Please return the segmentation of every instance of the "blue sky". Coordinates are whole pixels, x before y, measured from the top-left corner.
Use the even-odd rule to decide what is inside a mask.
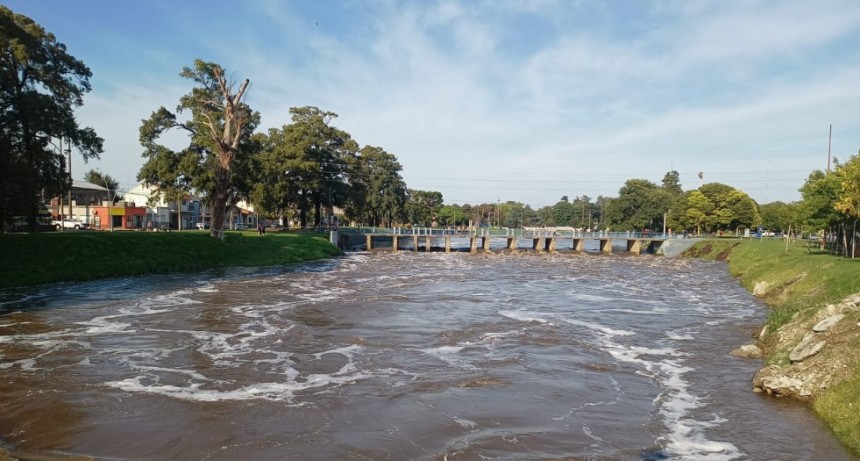
[[[252,80],[246,102],[262,115],[261,131],[289,123],[289,107],[311,105],[340,114],[333,124],[349,132],[360,145],[379,146],[399,157],[408,187],[442,192],[447,203],[522,202],[538,207],[553,204],[563,196],[616,196],[626,178],[643,178],[659,182],[667,170],[678,170],[685,191],[700,186],[699,171],[707,182],[722,182],[745,191],[760,203],[799,200],[798,189],[812,170],[826,168],[829,125],[833,125],[832,155],[847,160],[860,146],[860,1],[635,1],[471,0],[467,1],[5,0],[4,5],[31,18],[51,32],[93,70],[92,87],[78,113],[81,124],[93,127],[105,140],[103,159],[84,165],[79,158],[73,163],[76,179],[92,167],[115,176],[123,186],[133,182],[143,161],[137,139],[139,124],[161,105],[172,109],[192,85],[177,74],[197,58],[220,63],[238,80]]]

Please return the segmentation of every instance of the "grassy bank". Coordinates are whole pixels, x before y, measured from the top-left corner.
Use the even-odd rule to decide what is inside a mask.
[[[208,232],[192,231],[165,233],[141,232],[101,232],[69,231],[31,234],[0,234],[0,288],[23,286],[65,281],[82,281],[125,276],[195,271],[218,267],[279,265],[326,258],[341,253],[338,249],[329,243],[327,237],[320,234],[271,232],[259,237],[256,232],[228,232],[223,243],[208,236]]]
[[[775,240],[709,240],[698,244],[684,254],[713,260],[718,259],[727,261],[730,273],[737,278],[744,287],[751,291],[758,282],[765,281],[771,285],[764,299],[772,309],[766,322],[772,335],[795,317],[810,316],[823,306],[841,301],[849,295],[860,292],[860,259],[851,259],[829,255],[814,249],[808,248],[805,242],[799,241],[788,245],[783,241],[774,239]],[[814,410],[831,428],[837,437],[854,453],[860,455],[860,338],[854,332],[854,337],[846,338],[848,346],[839,352],[853,356],[854,372],[849,378],[816,397],[813,403]],[[769,364],[787,360],[784,353],[774,350],[767,357]]]

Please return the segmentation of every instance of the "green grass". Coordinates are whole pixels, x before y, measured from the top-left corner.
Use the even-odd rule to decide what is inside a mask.
[[[102,232],[68,231],[30,234],[0,234],[0,288],[27,286],[53,282],[82,281],[125,276],[197,271],[220,267],[239,266],[272,266],[327,258],[341,253],[323,234],[271,232],[259,237],[256,232],[227,232],[224,243],[210,237],[207,231],[190,231],[164,233],[142,232]]]
[[[757,282],[766,281],[772,285],[764,299],[772,308],[767,321],[771,332],[788,323],[796,315],[810,315],[827,304],[840,302],[853,293],[860,292],[860,258],[853,259],[830,255],[814,249],[808,249],[805,242],[799,241],[786,246],[785,242],[776,239],[754,240],[709,240],[696,244],[686,255],[712,260],[721,259],[728,261],[728,268],[731,274],[737,277],[742,285],[751,292]],[[813,406],[820,418],[827,423],[837,437],[854,453],[860,455],[860,357],[855,362],[853,375],[815,399]],[[855,337],[850,340],[848,349],[840,349],[840,353],[855,354],[860,348],[860,337]],[[787,352],[776,350],[766,359],[771,363],[785,363]]]
[[[854,375],[849,379],[838,384],[824,393],[812,404],[816,412],[830,427],[836,436],[840,440],[855,454],[860,454],[860,366],[854,368]],[[854,341],[852,346],[860,349],[860,341]]]
[[[736,277],[745,288],[752,291],[756,283],[763,281],[768,282],[771,286],[765,299],[772,309],[768,322],[772,330],[786,324],[796,313],[807,314],[829,303],[838,303],[849,295],[860,291],[860,258],[854,260],[827,254],[814,249],[808,249],[805,241],[797,241],[786,246],[784,241],[777,239],[736,240],[708,240],[697,244],[685,254],[706,259],[726,259],[731,274]]]

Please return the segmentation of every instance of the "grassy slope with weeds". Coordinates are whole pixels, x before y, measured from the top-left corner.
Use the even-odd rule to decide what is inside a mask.
[[[126,276],[198,271],[216,267],[241,266],[249,267],[279,265],[326,258],[342,253],[321,234],[272,232],[260,237],[254,232],[227,232],[224,243],[210,237],[207,231],[190,231],[163,233],[141,232],[104,232],[68,231],[30,234],[0,234],[0,288],[34,285],[53,282],[82,281]]]
[[[757,282],[766,281],[771,285],[764,299],[772,309],[767,321],[771,333],[787,324],[795,315],[810,316],[824,305],[840,302],[850,295],[860,291],[860,258],[855,260],[829,255],[814,249],[808,249],[805,242],[800,241],[787,245],[784,241],[767,239],[763,240],[710,240],[699,243],[687,251],[684,255],[713,260],[726,260],[731,274],[739,279],[743,286],[751,292]],[[848,341],[849,347],[845,349],[845,353],[856,354],[854,372],[852,376],[817,397],[813,405],[816,412],[831,428],[836,436],[855,454],[860,454],[860,372],[860,340],[855,337]],[[767,360],[777,360],[772,356]]]

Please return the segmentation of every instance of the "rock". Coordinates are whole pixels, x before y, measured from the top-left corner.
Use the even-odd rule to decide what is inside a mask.
[[[838,314],[840,310],[834,305],[830,304],[826,306],[826,316],[832,316]]]
[[[837,323],[842,320],[845,316],[841,314],[837,315],[833,315],[817,323],[813,328],[813,332],[824,332]]]
[[[753,295],[757,297],[763,297],[766,293],[770,286],[769,282],[763,281],[759,281],[761,282],[756,283],[753,290]]]
[[[799,397],[801,398],[810,396],[812,393],[802,380],[781,374],[779,368],[766,368],[761,370],[756,375],[754,379],[754,387],[770,395],[793,397]]]
[[[761,330],[758,337],[759,340],[764,340],[769,331],[769,325],[766,324]]]
[[[748,358],[761,358],[763,355],[763,350],[756,345],[752,344],[741,346],[741,347],[730,352],[730,354],[737,357]]]
[[[814,333],[808,333],[804,338],[791,352],[789,356],[790,361],[793,363],[799,362],[816,354],[824,347],[826,341],[817,341],[815,337]]]

